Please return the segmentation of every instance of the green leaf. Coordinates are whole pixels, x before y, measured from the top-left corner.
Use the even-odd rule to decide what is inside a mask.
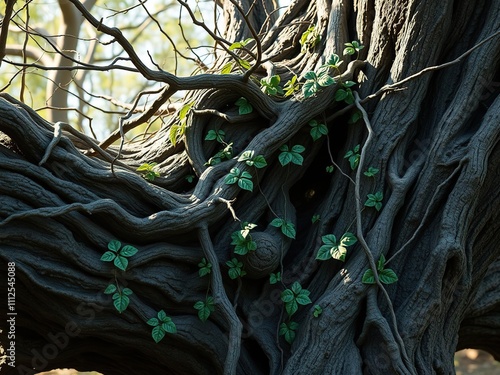
[[[298,310],[298,304],[295,298],[289,302],[285,303],[285,309],[290,317],[291,316]]]
[[[251,67],[250,63],[246,60],[242,59],[239,59],[238,62],[241,67],[246,70],[250,69]]]
[[[239,114],[242,115],[252,113],[253,109],[252,105],[250,104],[246,98],[242,97],[235,102],[235,103],[238,107]]]
[[[326,167],[326,172],[329,173],[333,173],[334,169],[334,166],[332,165],[330,165]]]
[[[320,260],[327,260],[331,259],[331,256],[330,251],[331,247],[326,245],[324,245],[319,248],[317,255],[315,259]]]
[[[349,124],[353,124],[357,122],[358,121],[362,118],[362,113],[358,110],[356,110],[350,117],[348,121]]]
[[[111,294],[115,292],[116,292],[117,288],[114,284],[109,284],[105,290],[104,293],[107,294]]]
[[[311,293],[307,290],[303,290],[297,295],[296,299],[297,303],[301,305],[306,305],[312,303],[312,302],[309,297],[309,293]]]
[[[108,243],[108,249],[116,253],[117,252],[118,252],[121,247],[121,242],[117,240],[113,240]]]
[[[292,162],[293,157],[291,152],[283,152],[279,154],[278,159],[281,165],[284,166]]]
[[[364,172],[364,175],[368,177],[374,177],[379,171],[379,169],[373,167],[369,167],[367,171]]]
[[[160,323],[158,319],[154,317],[150,319],[146,322],[146,323],[151,326],[158,326]]]
[[[302,290],[302,288],[299,282],[297,281],[296,281],[292,284],[291,289],[291,291],[296,295],[300,293]]]
[[[133,294],[133,291],[131,289],[127,288],[123,288],[122,292],[123,294],[128,296],[129,295]]]
[[[292,95],[296,92],[294,91],[298,91],[300,87],[297,81],[297,77],[295,74],[285,85],[284,87],[285,93],[284,95],[287,97]]]
[[[328,129],[325,124],[321,124],[316,121],[317,120],[312,120],[308,123],[311,127],[310,134],[314,141],[318,140],[321,136],[329,134],[328,133]]]
[[[207,258],[202,258],[202,260],[199,264],[198,262],[198,267],[200,268],[198,272],[200,277],[203,277],[211,273],[212,264],[205,259]]]
[[[163,322],[161,326],[166,332],[174,334],[178,332],[177,331],[176,326],[174,322],[170,320],[169,322]]]
[[[252,160],[255,167],[258,168],[263,168],[267,166],[267,163],[263,155],[258,155]]]
[[[294,293],[289,289],[285,289],[281,294],[281,300],[286,303],[291,302],[295,297]]]
[[[314,223],[318,222],[320,219],[320,215],[316,214],[311,218],[311,222]]]
[[[248,161],[252,160],[252,159],[254,155],[254,151],[252,150],[247,150],[242,153],[238,159],[238,161],[242,162],[244,161]]]
[[[215,311],[215,308],[214,301],[213,297],[206,297],[208,298],[204,301],[197,301],[194,306],[195,309],[198,310],[198,316],[201,321],[205,322],[213,311]]]
[[[164,337],[165,335],[165,331],[161,326],[157,326],[152,329],[152,337],[156,343],[160,342]]]
[[[235,64],[233,63],[235,62],[228,62],[223,66],[221,70],[221,74],[230,74]]]
[[[135,255],[138,251],[138,249],[130,245],[125,245],[121,250],[119,253],[121,256],[128,257]]]
[[[369,194],[367,195],[367,199],[364,205],[368,207],[374,207],[379,212],[382,207],[383,193],[379,191],[374,194]]]
[[[303,94],[306,99],[310,97],[315,95],[318,91],[320,87],[316,81],[314,80],[308,80],[303,84],[302,89]]]
[[[123,271],[125,271],[128,265],[128,259],[119,255],[114,259],[114,265],[118,268]]]
[[[240,171],[239,169],[235,167],[230,170],[230,173],[226,176],[224,180],[225,184],[232,184],[236,183],[239,179]]]
[[[355,83],[357,82],[346,80],[348,81],[343,82],[342,85],[347,88],[349,88],[357,84]]]
[[[185,177],[186,181],[190,183],[192,183],[195,177],[194,175],[188,175],[186,176]]]
[[[281,272],[277,272],[275,275],[275,273],[271,273],[270,276],[270,284],[275,284],[280,281],[281,281]]]
[[[148,163],[144,163],[139,166],[136,170],[137,171],[151,171],[157,163],[154,163],[154,162],[150,164]]]
[[[179,119],[182,120],[186,119],[189,112],[194,104],[194,101],[193,101],[186,104],[180,109],[179,114]]]
[[[385,265],[385,256],[382,254],[381,254],[378,261],[377,262],[377,269],[378,271],[382,271],[384,269]]]
[[[364,273],[362,279],[362,283],[367,284],[375,284],[375,280],[374,275],[372,269],[367,269]]]
[[[229,50],[232,51],[236,49],[240,49],[244,47],[249,43],[255,39],[249,38],[238,42],[236,42],[232,43],[229,47]]]
[[[272,220],[270,224],[271,225],[278,228],[282,226],[285,222],[283,219],[279,218],[276,218]]]
[[[330,76],[327,74],[322,74],[318,76],[317,84],[323,87],[324,87],[331,86],[329,85],[335,84],[335,80]]]
[[[346,232],[342,237],[340,240],[340,244],[343,246],[351,246],[357,242],[357,237],[353,234],[349,232]]]
[[[335,95],[334,97],[336,101],[341,101],[345,100],[348,96],[348,92],[346,90],[342,89],[338,89],[335,93]]]
[[[318,317],[322,314],[323,310],[320,305],[315,305],[314,308],[313,315],[316,319]]]
[[[110,251],[107,251],[101,256],[100,260],[103,261],[110,262],[108,261],[113,261],[116,257],[117,255],[114,253]]]
[[[252,192],[253,190],[253,183],[250,179],[244,178],[240,178],[238,181],[238,185],[241,189],[246,190]]]
[[[218,131],[211,129],[213,130],[209,130],[205,138],[205,140],[211,141],[209,140],[215,140],[220,143],[223,143],[224,141],[225,133],[224,131],[219,129]]]
[[[113,301],[114,306],[119,313],[121,313],[126,310],[128,306],[130,301],[128,296],[123,294],[117,293],[116,292],[113,296],[114,303]]]
[[[379,271],[379,278],[382,283],[387,284],[391,284],[396,282],[397,280],[398,282],[398,278],[395,272],[391,269],[384,269],[381,271]]]
[[[295,227],[293,223],[291,222],[285,221],[283,225],[281,227],[282,233],[286,236],[290,238],[295,239],[296,233]]]
[[[329,235],[322,236],[322,240],[325,245],[330,246],[335,246],[337,245],[337,241],[336,236],[332,234],[327,234]]]
[[[336,54],[331,54],[327,61],[327,65],[334,68],[338,69],[338,67],[344,62],[342,61],[341,61],[339,56]]]
[[[290,322],[290,324],[282,323],[280,325],[279,334],[280,336],[284,336],[285,340],[290,344],[292,344],[294,340],[295,336],[295,331],[298,327],[298,324],[294,322]]]
[[[181,127],[179,125],[175,125],[175,124],[171,126],[169,133],[169,139],[172,144],[173,145],[175,146],[180,135],[181,131]]]
[[[307,80],[317,81],[317,74],[313,71],[309,71],[305,73],[304,78]]]

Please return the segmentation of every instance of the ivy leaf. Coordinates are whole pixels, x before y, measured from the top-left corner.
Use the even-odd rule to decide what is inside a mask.
[[[298,165],[302,165],[304,159],[302,155],[300,155],[305,149],[305,147],[301,145],[294,145],[290,151],[287,145],[280,146],[280,151],[282,151],[278,157],[279,160],[282,166],[292,163]]]
[[[356,110],[350,117],[348,121],[349,124],[353,124],[357,122],[358,121],[362,118],[362,113],[358,110]]]
[[[152,336],[153,340],[157,343],[161,341],[164,337],[165,335],[165,331],[161,326],[157,326],[152,329]]]
[[[320,219],[320,215],[316,214],[311,218],[311,221],[313,224],[319,221]]]
[[[277,272],[275,275],[275,273],[271,273],[270,276],[270,284],[275,284],[280,281],[281,281],[281,272]]]
[[[123,271],[125,271],[128,265],[128,259],[125,257],[118,255],[114,260],[114,265],[118,268]]]
[[[379,212],[382,207],[383,193],[379,191],[374,194],[368,194],[367,196],[367,200],[364,205],[368,207],[374,207]]]
[[[240,172],[240,171],[237,167],[230,169],[230,173],[226,176],[224,180],[225,184],[233,184],[237,182],[239,178]]]
[[[295,75],[285,84],[284,88],[285,92],[284,96],[287,97],[292,95],[297,91],[299,90],[299,85],[297,81],[297,76]]]
[[[335,95],[334,97],[336,101],[341,101],[345,100],[348,96],[348,92],[346,90],[342,89],[338,89],[335,93]]]
[[[377,269],[378,271],[382,271],[385,267],[385,256],[382,254],[381,254],[378,261],[377,262]]]
[[[322,314],[323,310],[320,305],[315,305],[314,308],[313,315],[316,319],[317,318]]]
[[[252,105],[250,104],[246,98],[242,97],[235,102],[235,103],[238,107],[239,114],[242,115],[252,113],[253,109]]]
[[[128,306],[130,301],[128,296],[117,292],[113,296],[113,302],[114,306],[119,313],[121,313],[126,310]]]
[[[205,259],[207,258],[202,258],[201,262],[199,263],[198,264],[199,269],[200,268],[198,272],[200,277],[203,277],[211,273],[212,264]]]
[[[391,269],[383,269],[383,270],[379,272],[379,278],[382,283],[387,284],[391,284],[396,282],[397,280],[398,282],[398,278],[395,272]]]
[[[130,245],[125,245],[121,250],[119,253],[122,256],[126,257],[130,257],[134,255],[138,252],[138,249]]]
[[[101,256],[100,260],[103,261],[110,262],[108,261],[113,261],[116,257],[117,255],[114,253],[110,251],[107,251]]]
[[[115,293],[117,289],[115,285],[114,284],[110,284],[105,290],[104,293],[107,294],[111,294]]]
[[[149,326],[150,325],[154,327],[159,325],[160,324],[158,319],[154,317],[150,319],[146,322]]]
[[[206,297],[208,298],[204,301],[197,301],[194,306],[195,309],[198,310],[198,316],[201,321],[204,322],[207,320],[211,313],[211,312],[215,311],[215,307],[213,297]]]
[[[333,68],[338,69],[339,67],[343,62],[337,54],[331,54],[327,61],[327,65]]]
[[[108,249],[116,253],[117,252],[118,252],[121,247],[121,242],[117,240],[113,240],[108,243]]]
[[[329,67],[327,66],[323,66],[318,70],[317,75],[317,84],[323,87],[326,87],[331,85],[335,83],[335,81],[329,74]]]
[[[362,279],[362,283],[367,284],[375,284],[375,280],[373,270],[371,269],[367,269],[364,273]]]
[[[314,141],[318,140],[321,136],[329,134],[328,133],[328,129],[325,124],[318,123],[316,120],[312,120],[308,122],[311,127],[310,134]]]
[[[240,178],[238,181],[238,185],[241,189],[246,190],[252,192],[253,190],[253,182],[250,180],[246,178]]]
[[[133,292],[131,289],[127,288],[123,288],[122,292],[123,294],[128,296],[134,293]]]
[[[373,167],[369,167],[367,171],[364,172],[364,175],[368,177],[374,177],[379,171],[379,169]]]
[[[279,218],[276,218],[271,221],[270,225],[275,226],[273,227],[281,228],[282,233],[286,236],[290,238],[294,239],[296,235],[296,232],[295,227],[292,222],[289,222],[283,219]]]
[[[217,142],[222,143],[224,142],[225,132],[222,130],[215,130],[211,129],[213,130],[209,130],[205,138],[205,140],[209,141],[212,140],[216,140]]]

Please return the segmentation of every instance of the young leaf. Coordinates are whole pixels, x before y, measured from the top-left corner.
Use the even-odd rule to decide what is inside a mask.
[[[338,55],[334,54],[333,54],[328,58],[327,63],[328,66],[333,68],[338,69],[339,67],[343,62]]]
[[[225,132],[222,130],[215,130],[211,129],[213,130],[209,130],[205,138],[205,140],[215,140],[220,143],[222,143],[224,142]]]
[[[379,272],[379,278],[382,283],[387,284],[391,284],[396,282],[397,280],[398,282],[398,278],[395,272],[391,269],[383,269],[383,270]]]
[[[368,207],[374,207],[379,212],[382,207],[383,193],[379,191],[374,194],[368,194],[367,196],[367,200],[364,205]]]
[[[297,76],[295,75],[285,84],[284,88],[285,92],[284,96],[287,97],[292,95],[296,92],[294,91],[298,91],[300,87],[297,81]]]
[[[315,305],[314,308],[313,315],[316,319],[317,318],[322,314],[323,310],[320,305]]]
[[[207,258],[202,258],[201,262],[199,263],[198,264],[199,269],[200,268],[198,272],[200,277],[203,277],[211,273],[212,264],[205,259]]]
[[[318,123],[316,120],[313,120],[309,121],[309,126],[311,126],[310,134],[314,141],[318,140],[321,136],[329,134],[328,133],[328,129],[325,124]]]
[[[154,317],[150,319],[146,322],[149,326],[150,325],[154,327],[159,325],[160,323],[158,319]]]
[[[242,97],[235,102],[235,103],[238,107],[239,114],[242,115],[252,113],[253,109],[252,105],[250,104],[246,98]]]
[[[221,74],[230,74],[234,66],[234,62],[229,62],[224,65],[221,70]]]

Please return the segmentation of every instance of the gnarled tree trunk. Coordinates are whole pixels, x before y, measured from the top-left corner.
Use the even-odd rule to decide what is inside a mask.
[[[166,83],[168,94],[186,88],[194,109],[189,113],[185,137],[173,145],[168,137],[175,118],[151,140],[125,146],[112,169],[109,161],[119,153],[113,145],[106,149],[107,155],[89,152],[88,139],[66,132],[40,166],[53,135],[54,127],[30,109],[5,94],[0,99],[0,131],[4,133],[0,154],[0,276],[6,280],[7,262],[16,263],[16,373],[66,366],[98,370],[106,374],[168,373],[173,374],[452,374],[454,351],[467,347],[485,349],[500,361],[500,198],[500,108],[499,87],[500,35],[500,2],[487,0],[423,1],[411,0],[295,1],[277,20],[265,16],[271,2],[257,6],[249,26],[239,30],[244,20],[232,1],[221,2],[232,19],[225,33],[241,40],[252,36],[252,28],[260,31],[262,59],[284,81],[318,69],[332,53],[341,53],[345,43],[359,39],[365,46],[356,62],[341,65],[342,75],[311,98],[278,99],[263,93],[254,80],[234,74],[181,78],[136,65],[144,77]],[[370,100],[361,100],[370,121],[347,122],[357,108],[335,101],[335,94],[347,80],[360,82],[356,89],[363,98],[425,69],[454,60],[494,33],[498,33],[455,64],[429,71]],[[225,262],[235,257],[230,235],[241,228],[235,217],[258,226],[250,232],[258,246],[253,260],[244,259],[248,274],[239,281],[229,279]],[[296,281],[309,290],[312,304],[300,307],[293,319],[299,326],[291,346],[278,333],[287,316],[279,294]],[[345,260],[317,261],[316,256],[326,234],[340,235],[352,231],[360,241],[349,248]],[[123,273],[100,259],[112,239],[139,249]],[[361,277],[383,254],[400,280],[390,285],[364,284]],[[214,141],[205,141],[206,132],[221,129],[232,144],[234,157],[211,167],[205,164],[217,151]],[[163,309],[178,329],[156,344],[146,323]],[[128,308],[119,315],[104,288],[116,280],[133,291]],[[278,159],[282,144],[305,146],[303,165],[281,165]],[[253,174],[253,193],[224,182],[234,166]],[[314,23],[322,38],[318,45],[301,53],[300,37]],[[205,300],[207,293],[215,298],[215,310],[205,323],[198,318],[194,303]],[[160,177],[149,183],[134,170],[144,162],[159,162]],[[236,159],[246,150],[265,157],[268,165],[259,171]],[[293,241],[270,223],[277,217],[293,224],[297,232]],[[314,119],[327,125],[330,134],[313,141],[308,123]],[[239,115],[234,101],[244,96],[255,108],[250,115]],[[360,144],[359,168],[353,172],[344,155]],[[382,209],[363,206],[368,194],[383,192]],[[198,277],[198,264],[204,257],[213,264],[210,277]],[[282,272],[282,282],[269,283],[269,272]],[[222,67],[231,57],[220,53],[216,66]],[[362,175],[370,166],[381,171],[373,177]],[[266,70],[259,66],[253,74],[259,79],[266,76]],[[313,316],[314,304],[322,307],[322,315]],[[247,11],[253,1],[238,1]],[[325,172],[330,165],[335,165],[333,173]],[[195,174],[193,183],[184,178]]]

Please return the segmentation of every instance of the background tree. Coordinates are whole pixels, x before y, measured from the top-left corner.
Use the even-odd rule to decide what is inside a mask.
[[[295,1],[279,12],[274,1],[225,0],[214,3],[213,18],[224,17],[211,28],[193,13],[193,4],[178,0],[195,25],[214,39],[212,60],[195,59],[205,72],[183,77],[160,66],[153,56],[138,54],[127,35],[93,14],[79,0],[68,1],[99,34],[102,48],[122,48],[118,58],[106,66],[74,60],[71,70],[124,70],[160,85],[162,89],[138,92],[115,132],[100,142],[61,121],[51,125],[28,106],[3,93],[0,103],[1,156],[0,255],[3,281],[10,263],[15,261],[17,373],[57,366],[91,367],[107,374],[140,374],[160,371],[176,374],[322,374],[453,373],[453,352],[464,347],[481,348],[500,358],[499,227],[500,100],[498,94],[500,43],[500,3],[484,0],[470,1]],[[164,124],[155,134],[138,142],[124,142],[123,134],[159,116]],[[32,68],[33,63],[4,60],[3,64]],[[148,14],[148,3],[142,2],[135,9]],[[93,41],[79,40],[78,48]]]

